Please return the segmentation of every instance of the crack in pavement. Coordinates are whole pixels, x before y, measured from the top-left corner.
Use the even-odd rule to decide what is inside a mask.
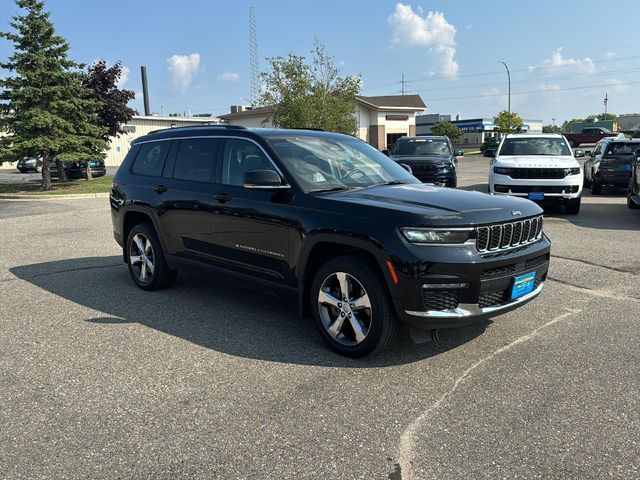
[[[636,297],[632,297],[620,294],[609,290],[593,289],[574,284],[566,281],[555,278],[548,276],[548,280],[559,283],[579,292],[601,298],[605,298],[615,300],[638,302],[640,302],[640,298]]]
[[[561,256],[552,254],[551,257],[569,261],[572,261],[585,264],[586,265],[602,268],[620,273],[631,274],[629,275],[640,276],[640,273],[635,272],[630,270],[627,270],[609,266],[596,263],[585,260]]]
[[[456,379],[451,388],[447,391],[434,403],[425,410],[415,419],[410,423],[401,436],[399,450],[399,469],[402,473],[403,480],[411,480],[413,477],[413,465],[412,461],[414,444],[414,439],[416,432],[420,429],[435,410],[436,410],[457,390],[461,383],[468,379],[474,370],[488,362],[498,355],[506,351],[539,335],[540,331],[566,318],[579,314],[583,309],[572,309],[566,308],[567,312],[558,316],[546,323],[536,328],[529,334],[519,337],[508,344],[496,350],[478,361],[464,371],[461,376]]]

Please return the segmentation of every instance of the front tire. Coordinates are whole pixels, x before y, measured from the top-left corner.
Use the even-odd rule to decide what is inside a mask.
[[[176,271],[169,269],[166,262],[159,239],[152,224],[148,223],[144,223],[134,226],[130,231],[127,239],[125,256],[130,274],[135,284],[141,289],[150,291],[162,289],[168,287],[174,283],[177,275]]]
[[[629,183],[629,185],[627,195],[627,207],[630,209],[640,209],[640,206],[633,201],[631,197],[632,197],[633,193],[633,179],[631,179]]]
[[[592,181],[587,178],[586,169],[583,174],[583,181],[584,187],[590,188]]]
[[[594,179],[592,182],[591,187],[591,193],[594,195],[601,195],[602,193],[602,184]]]
[[[379,271],[367,262],[355,256],[345,256],[330,260],[318,270],[313,280],[310,295],[311,308],[314,320],[325,342],[335,351],[343,355],[356,358],[382,351],[389,347],[397,338],[398,328],[394,310],[383,278]]]

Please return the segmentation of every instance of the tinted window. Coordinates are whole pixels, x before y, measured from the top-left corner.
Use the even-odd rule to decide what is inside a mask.
[[[613,142],[608,145],[605,154],[622,155],[632,155],[638,147],[640,149],[640,143],[629,143]]]
[[[235,139],[228,139],[226,142],[223,160],[222,177],[222,183],[230,185],[244,185],[244,173],[248,171],[266,169],[271,171],[276,169],[259,147],[253,143],[245,140]]]
[[[448,141],[445,139],[437,139],[426,138],[420,139],[399,140],[394,147],[391,154],[400,156],[411,155],[409,156],[418,155],[416,156],[425,155],[448,156],[452,153]]]
[[[141,147],[132,167],[131,171],[136,174],[157,177],[161,176],[166,156],[171,142],[167,141],[161,141],[163,142],[144,143]]]
[[[220,146],[223,140],[217,139],[186,139],[181,141],[178,150],[173,176],[175,179],[202,182],[211,182],[213,179],[213,172]]]

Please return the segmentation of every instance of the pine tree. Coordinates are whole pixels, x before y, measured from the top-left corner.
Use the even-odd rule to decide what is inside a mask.
[[[0,128],[10,134],[0,139],[0,158],[4,161],[15,161],[25,157],[40,157],[42,161],[42,190],[51,190],[50,160],[54,158],[64,161],[73,161],[87,159],[95,149],[106,149],[107,145],[102,136],[105,130],[96,123],[96,104],[89,90],[82,85],[83,74],[78,70],[83,66],[67,58],[69,46],[65,39],[57,35],[42,0],[16,0],[17,6],[27,12],[23,15],[14,16],[10,24],[14,32],[0,32],[0,36],[13,42],[14,50],[8,61],[0,63],[0,67],[10,72],[8,77],[0,80]]]

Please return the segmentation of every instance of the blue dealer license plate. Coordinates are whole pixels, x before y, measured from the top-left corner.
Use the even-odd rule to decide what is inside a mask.
[[[529,192],[528,197],[531,200],[544,200],[544,192]]]
[[[516,299],[530,293],[534,290],[536,272],[527,274],[523,275],[514,278],[514,281],[511,294],[511,299]]]

